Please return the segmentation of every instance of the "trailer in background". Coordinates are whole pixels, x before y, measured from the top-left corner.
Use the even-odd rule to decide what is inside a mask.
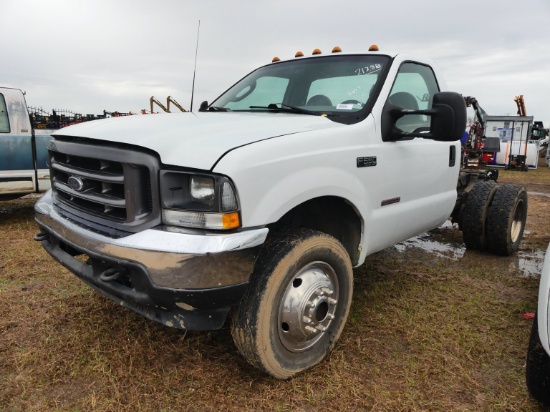
[[[491,165],[496,166],[502,166],[506,168],[517,168],[521,170],[536,169],[538,164],[539,150],[539,140],[532,140],[533,116],[491,116],[487,115],[485,118],[485,132],[484,134],[486,138],[499,138],[500,142],[500,151],[497,152]]]

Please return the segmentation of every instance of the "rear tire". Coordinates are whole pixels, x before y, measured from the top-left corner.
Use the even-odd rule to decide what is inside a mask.
[[[487,181],[480,181],[475,183],[470,191],[464,208],[461,228],[463,232],[463,239],[465,244],[468,249],[481,251],[485,250],[487,245],[486,232],[486,225],[488,209],[499,186],[493,182]]]
[[[526,382],[528,390],[533,398],[547,406],[550,406],[550,357],[544,349],[541,343],[538,330],[538,322],[536,314],[532,327],[528,348],[526,364]]]
[[[489,252],[499,255],[508,256],[517,251],[523,236],[527,215],[527,194],[525,188],[519,185],[508,184],[499,187],[489,208],[487,219],[487,244]]]
[[[256,264],[249,287],[232,317],[232,336],[239,351],[251,364],[278,379],[286,379],[317,364],[332,350],[342,331],[348,316],[352,296],[353,280],[351,261],[347,252],[338,240],[326,234],[308,229],[295,229],[277,235],[266,244]]]

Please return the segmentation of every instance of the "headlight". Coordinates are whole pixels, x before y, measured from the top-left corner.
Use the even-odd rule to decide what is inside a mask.
[[[240,227],[240,214],[237,193],[231,181],[226,177],[218,175],[195,174],[184,172],[167,170],[160,173],[160,178],[162,209],[162,220],[164,224],[176,226],[219,230],[232,229]]]
[[[215,188],[214,179],[209,177],[197,176],[192,176],[190,180],[190,194],[193,199],[194,200],[200,203],[202,203],[208,206],[213,206],[215,198]]]

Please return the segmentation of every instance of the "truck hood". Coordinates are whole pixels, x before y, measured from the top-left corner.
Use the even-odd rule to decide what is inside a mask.
[[[343,125],[331,121],[325,117],[319,116],[279,113],[239,113],[221,112],[207,113],[180,113],[130,116],[91,121],[57,130],[52,136],[71,136],[97,139],[140,146],[156,151],[164,164],[175,165],[206,170],[212,168],[220,157],[235,148],[275,137],[334,127],[343,127]]]

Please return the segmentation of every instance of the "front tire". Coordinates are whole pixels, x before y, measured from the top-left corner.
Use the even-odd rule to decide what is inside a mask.
[[[286,379],[319,363],[332,350],[342,331],[348,315],[353,291],[353,279],[351,263],[347,252],[338,240],[324,233],[308,229],[295,229],[277,235],[266,244],[256,264],[249,288],[232,317],[232,337],[239,351],[251,364],[278,379]]]

